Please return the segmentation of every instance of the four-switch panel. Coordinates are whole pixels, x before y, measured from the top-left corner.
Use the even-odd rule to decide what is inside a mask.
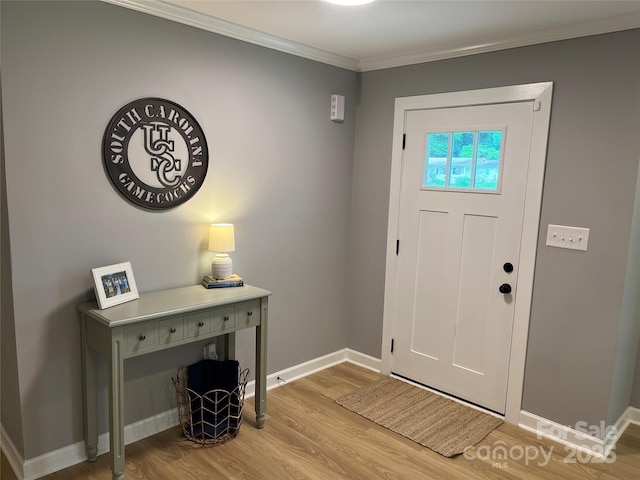
[[[587,248],[589,236],[589,228],[576,227],[556,225],[549,224],[548,227],[546,242],[547,246],[570,249],[574,250],[587,251]]]

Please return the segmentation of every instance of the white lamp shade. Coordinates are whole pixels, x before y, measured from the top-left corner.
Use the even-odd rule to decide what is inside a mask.
[[[209,243],[208,251],[217,252],[231,252],[235,251],[235,247],[234,228],[233,224],[211,224],[210,228]]]

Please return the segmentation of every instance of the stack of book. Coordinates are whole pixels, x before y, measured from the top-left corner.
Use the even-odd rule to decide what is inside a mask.
[[[239,287],[244,285],[242,278],[235,274],[232,274],[231,277],[224,279],[216,279],[210,276],[204,276],[202,282],[203,286],[208,289],[213,288]]]

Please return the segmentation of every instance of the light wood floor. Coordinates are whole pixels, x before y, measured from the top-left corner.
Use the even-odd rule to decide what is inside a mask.
[[[256,430],[252,399],[245,403],[245,421],[237,437],[228,443],[211,448],[196,448],[181,438],[179,430],[175,428],[126,446],[126,478],[150,480],[195,480],[240,479],[270,480],[309,479],[325,480],[342,479],[454,480],[477,479],[640,480],[640,426],[630,425],[618,444],[614,463],[596,463],[583,455],[573,456],[562,445],[541,439],[513,425],[503,424],[479,444],[470,459],[462,455],[451,459],[445,458],[338,406],[334,399],[380,378],[378,374],[348,363],[344,363],[270,391],[268,395],[268,411],[265,429]],[[111,480],[108,455],[101,455],[95,463],[85,462],[43,478],[49,480]],[[493,459],[501,445],[515,457],[520,457],[529,449],[529,458]],[[3,458],[2,480],[15,479]],[[538,458],[532,458],[534,449],[538,452]],[[546,463],[541,452],[550,457]]]

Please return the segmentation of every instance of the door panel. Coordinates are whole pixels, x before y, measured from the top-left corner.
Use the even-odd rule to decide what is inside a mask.
[[[484,366],[485,339],[488,326],[488,316],[490,308],[491,290],[491,268],[494,263],[494,249],[497,225],[497,217],[470,215],[464,215],[463,222],[460,275],[459,277],[457,314],[455,330],[453,357],[452,361],[455,366],[465,368],[479,374],[484,374]]]
[[[417,262],[416,283],[415,289],[422,293],[415,298],[415,309],[411,347],[413,351],[432,358],[436,360],[442,357],[442,344],[437,340],[442,337],[443,333],[436,330],[439,326],[438,322],[416,321],[416,319],[429,318],[426,314],[430,310],[440,311],[443,307],[439,288],[440,284],[439,279],[445,271],[444,257],[441,255],[446,241],[444,234],[448,216],[448,212],[421,211],[418,238],[418,243],[424,247],[419,250]]]
[[[393,334],[395,346],[391,371],[499,412],[504,412],[517,274],[533,111],[531,102],[442,109],[409,111],[405,119],[406,145],[403,161],[398,230],[401,247],[397,265],[397,288]],[[501,294],[498,289],[502,283],[511,283],[512,294]],[[500,138],[499,154],[492,144],[489,134]],[[501,267],[506,261],[514,264],[514,271],[508,274]]]

